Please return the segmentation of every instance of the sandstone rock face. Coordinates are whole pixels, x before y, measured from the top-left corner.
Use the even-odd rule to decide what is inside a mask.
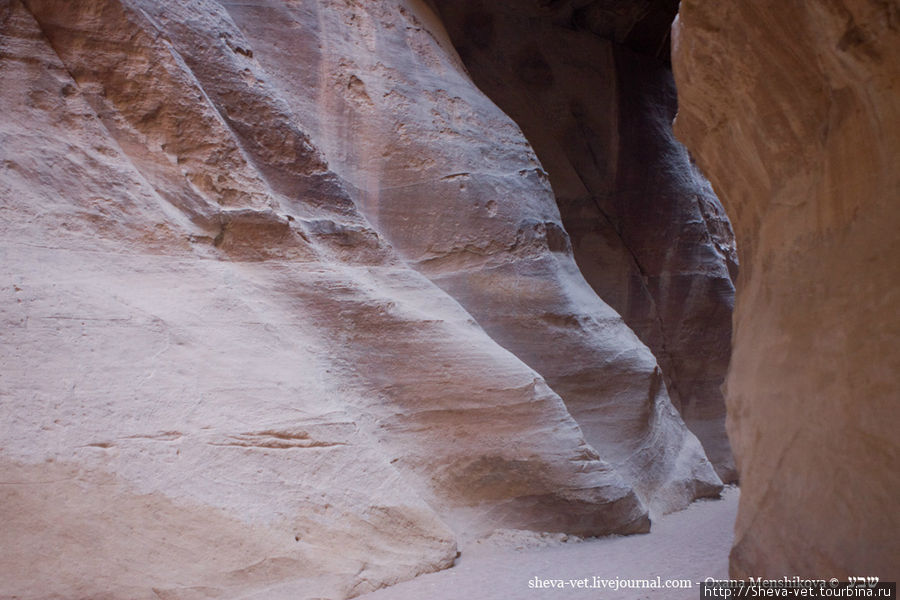
[[[0,182],[2,277],[0,387],[2,528],[0,596],[147,598],[343,598],[453,563],[457,541],[498,527],[595,534],[647,531],[649,511],[671,510],[721,487],[699,444],[671,405],[654,357],[585,282],[576,265],[545,175],[522,133],[470,82],[433,12],[421,2],[244,2],[125,0],[13,0],[0,4]]]
[[[438,0],[437,4],[463,60],[480,88],[520,125],[547,171],[579,266],[593,289],[617,311],[658,359],[672,400],[703,445],[721,478],[731,481],[737,477],[725,431],[725,406],[721,390],[728,364],[734,289],[729,271],[737,270],[732,231],[720,203],[670,129],[676,106],[675,90],[667,58],[669,26],[678,4],[669,2],[617,3],[603,1],[538,3],[526,0],[503,0],[498,2]]]
[[[305,14],[314,4],[284,7],[274,2],[232,7],[231,12],[258,52],[260,62],[286,85],[292,97],[310,97],[331,109],[324,114],[310,106],[309,114],[320,119],[312,127],[336,169],[361,191],[363,212],[409,262],[461,303],[493,338],[544,376],[577,420],[588,442],[634,485],[641,499],[656,513],[681,508],[694,497],[718,494],[720,485],[700,447],[673,410],[655,360],[616,314],[591,291],[575,264],[546,175],[518,127],[471,83],[433,11],[426,4],[361,6],[351,10],[356,35],[346,36],[346,14],[320,6],[315,21]],[[317,33],[324,42],[318,59],[329,80],[298,77],[294,59],[304,49],[272,31],[272,24],[293,22],[301,40]],[[395,21],[399,13],[405,23],[399,32]],[[302,33],[313,22],[319,29]],[[343,116],[336,124],[331,114]]]
[[[710,2],[682,0],[673,58],[681,106],[675,127],[713,183],[733,220],[741,258],[732,364],[727,381],[728,426],[743,486],[730,569],[734,575],[814,574],[841,577],[866,573],[893,581],[900,575],[900,512],[900,446],[896,436],[900,325],[900,235],[900,104],[897,91],[900,84],[900,16],[895,3],[853,0],[807,3],[783,2]]]

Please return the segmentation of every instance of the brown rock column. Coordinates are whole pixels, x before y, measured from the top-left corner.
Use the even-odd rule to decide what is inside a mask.
[[[821,2],[719,2],[683,0],[673,57],[681,104],[676,129],[718,191],[734,224],[741,258],[732,364],[727,381],[728,427],[743,485],[731,564],[732,575],[845,577],[871,575],[895,582],[900,574],[900,446],[897,435],[900,358],[900,133],[900,22],[896,3],[848,0]]]

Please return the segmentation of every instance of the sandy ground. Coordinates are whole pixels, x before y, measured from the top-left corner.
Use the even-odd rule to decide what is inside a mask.
[[[511,531],[464,548],[456,566],[444,571],[428,575],[359,597],[365,600],[474,600],[547,599],[695,600],[700,598],[699,582],[708,577],[725,578],[739,496],[738,488],[727,487],[721,500],[699,500],[683,511],[668,515],[653,523],[651,534],[623,537],[611,537],[575,542],[514,535]],[[655,581],[658,576],[663,587],[668,580],[689,580],[691,587],[682,589],[615,589],[603,586],[602,580],[643,579]],[[565,586],[538,588],[536,578]],[[590,587],[578,588],[579,580]]]

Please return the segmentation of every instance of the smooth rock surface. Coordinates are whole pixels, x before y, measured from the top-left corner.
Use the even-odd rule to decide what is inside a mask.
[[[578,270],[545,172],[518,127],[471,82],[435,13],[424,3],[341,4],[263,2],[231,5],[229,11],[255,47],[261,64],[276,77],[287,94],[302,104],[315,139],[321,141],[332,166],[359,190],[362,211],[404,258],[458,301],[490,336],[542,375],[579,423],[588,442],[625,477],[654,514],[679,509],[697,497],[716,495],[722,486],[700,446],[672,406],[655,358],[612,309],[597,297]],[[312,52],[315,74],[295,69],[297,55]],[[305,40],[318,35],[322,42],[319,52],[305,48]],[[291,38],[279,33],[290,23]]]
[[[189,21],[206,33],[207,71],[191,66],[159,28],[149,4],[12,2],[1,13],[3,55],[2,186],[3,215],[2,442],[4,523],[0,561],[2,596],[209,597],[256,593],[271,597],[346,597],[453,563],[456,533],[500,526],[598,533],[647,529],[646,511],[628,484],[585,443],[579,428],[540,376],[490,339],[454,301],[400,261],[372,228],[253,62],[227,46],[225,33],[241,39],[216,3],[183,5],[207,20]]]
[[[0,596],[144,598],[344,598],[452,564],[459,541],[503,527],[591,535],[647,531],[649,513],[671,510],[722,487],[698,443],[674,410],[652,354],[590,288],[576,267],[544,173],[520,130],[469,81],[433,12],[419,2],[159,2],[152,0],[13,0],[0,4],[0,258],[0,495]]]
[[[876,576],[891,582],[900,577],[900,444],[897,437],[900,324],[900,103],[900,16],[896,2],[841,0],[825,2],[718,2],[682,0],[673,56],[680,101],[676,129],[716,188],[734,224],[741,263],[732,364],[727,381],[728,429],[743,484],[730,569],[734,576]]]

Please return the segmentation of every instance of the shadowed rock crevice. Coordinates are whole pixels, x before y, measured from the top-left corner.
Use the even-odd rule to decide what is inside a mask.
[[[437,5],[462,59],[477,85],[520,126],[547,171],[580,270],[598,295],[619,313],[660,362],[670,397],[688,426],[700,438],[719,475],[728,482],[737,479],[724,426],[725,410],[721,387],[728,366],[734,287],[731,279],[737,265],[733,236],[722,206],[683,148],[674,138],[671,128],[677,103],[668,56],[669,26],[677,9],[677,2],[589,2],[506,0],[497,2],[436,0]]]

